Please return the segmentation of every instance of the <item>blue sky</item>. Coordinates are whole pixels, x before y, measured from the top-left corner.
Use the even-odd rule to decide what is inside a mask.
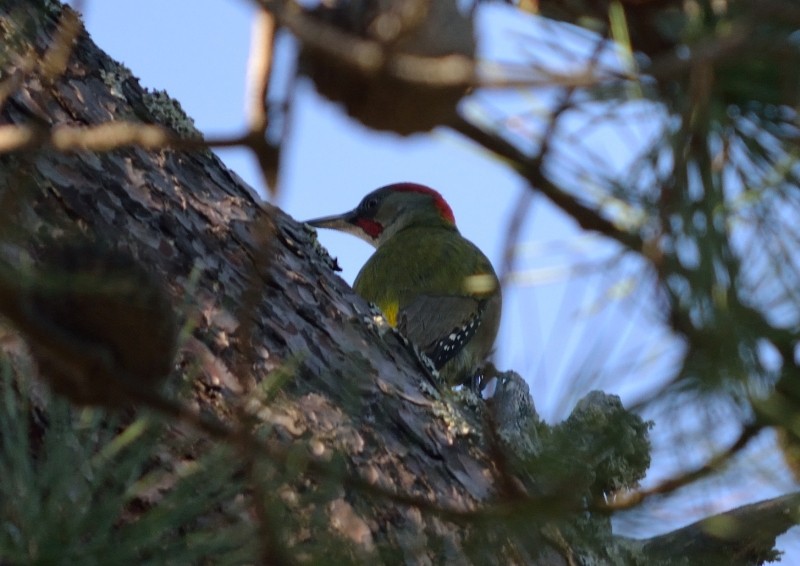
[[[476,243],[500,267],[507,225],[525,185],[504,164],[460,136],[444,129],[405,138],[392,134],[372,132],[347,117],[337,106],[319,97],[308,82],[302,80],[293,110],[290,142],[284,154],[279,195],[272,201],[298,220],[345,211],[355,206],[364,194],[379,186],[400,181],[415,181],[440,190],[451,205],[462,233]],[[248,2],[208,0],[166,2],[113,0],[85,3],[85,19],[93,39],[111,55],[128,66],[146,87],[165,90],[178,101],[206,135],[236,134],[244,127],[243,100],[252,8]],[[587,389],[577,388],[565,392],[552,375],[570,370],[562,364],[571,357],[560,351],[579,335],[572,329],[587,325],[587,317],[577,312],[586,292],[582,283],[574,301],[575,282],[568,291],[564,283],[572,263],[589,260],[602,247],[599,239],[586,237],[544,199],[537,198],[525,221],[521,242],[539,243],[520,256],[526,277],[516,278],[523,282],[506,288],[503,324],[497,344],[498,366],[516,368],[541,391],[540,411],[549,418],[563,418]],[[513,42],[535,37],[537,31],[530,18],[500,7],[488,23],[484,52],[514,62]],[[319,237],[343,268],[342,277],[351,282],[372,251],[368,245],[350,236],[323,231]],[[242,178],[263,193],[260,176],[250,155],[242,150],[220,150],[219,154]],[[547,95],[502,93],[475,97],[475,108],[484,102],[525,109],[532,104],[545,112]],[[574,325],[565,326],[565,318],[574,318]],[[615,383],[604,383],[603,388],[614,390]]]
[[[452,207],[463,234],[477,244],[499,266],[506,224],[523,186],[505,166],[473,144],[446,130],[404,138],[397,135],[373,132],[348,118],[337,106],[317,96],[312,86],[304,80],[293,112],[290,143],[284,154],[279,194],[272,201],[298,220],[345,211],[355,206],[364,194],[382,185],[400,181],[412,181],[426,184],[442,192]],[[165,90],[178,101],[206,135],[235,134],[244,127],[243,99],[252,9],[248,2],[202,0],[161,2],[116,0],[85,3],[85,19],[93,39],[108,53],[127,65],[146,87]],[[343,268],[342,277],[351,283],[372,249],[354,237],[323,231],[319,237]],[[525,240],[535,237],[552,239],[572,237],[574,230],[542,200],[537,201],[534,216],[526,222]],[[263,194],[262,180],[250,155],[242,150],[218,151],[228,165]],[[523,360],[527,355],[508,346],[517,307],[508,291],[505,322],[498,344],[500,363]]]
[[[531,384],[538,411],[549,420],[561,420],[584,393],[597,388],[620,394],[631,403],[670,372],[678,346],[658,325],[641,278],[641,264],[628,257],[616,260],[610,270],[580,268],[615,259],[616,247],[577,230],[572,222],[541,198],[534,198],[524,223],[516,281],[505,292],[504,318],[498,343],[497,366],[517,369]],[[526,187],[503,163],[446,129],[407,138],[372,132],[349,119],[338,107],[317,96],[308,82],[302,81],[293,110],[289,143],[284,152],[280,190],[273,202],[298,220],[350,210],[370,190],[395,181],[415,181],[438,189],[451,204],[462,233],[478,245],[500,267],[507,225]],[[85,21],[94,41],[114,58],[127,65],[144,86],[165,91],[177,99],[206,135],[237,135],[244,126],[244,87],[253,7],[246,0],[90,0],[83,3]],[[484,56],[509,63],[525,61],[535,53],[542,57],[557,57],[560,45],[549,28],[540,26],[535,19],[492,3],[480,25]],[[578,123],[573,125],[577,143],[591,144],[611,170],[622,170],[634,151],[658,131],[658,117],[649,107],[633,105],[628,110],[650,115],[640,128],[629,125],[625,131],[595,129],[585,136]],[[511,108],[531,115],[546,111],[551,92],[530,90],[474,96],[471,109]],[[344,269],[342,277],[350,283],[371,252],[370,246],[351,236],[322,231],[319,238]],[[260,175],[248,153],[241,150],[218,151],[228,166],[263,194]],[[579,177],[580,169],[570,162],[570,138],[565,135],[562,175]],[[728,494],[720,510],[744,503],[745,495]],[[537,131],[521,123],[518,132],[520,144]],[[572,31],[573,47],[587,33]],[[749,501],[757,490],[743,486]],[[690,518],[693,514],[682,509],[675,517]]]

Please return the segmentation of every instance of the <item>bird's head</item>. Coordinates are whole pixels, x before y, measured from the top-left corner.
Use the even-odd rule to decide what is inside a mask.
[[[366,195],[356,208],[346,213],[307,221],[310,226],[339,230],[355,235],[377,247],[401,230],[411,226],[438,226],[455,229],[455,222],[452,210],[445,200],[437,191],[422,185],[411,183],[397,183],[380,188]]]

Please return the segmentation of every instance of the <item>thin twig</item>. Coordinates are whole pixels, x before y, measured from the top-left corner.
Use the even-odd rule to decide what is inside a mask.
[[[598,232],[619,242],[630,250],[639,251],[643,248],[643,242],[640,236],[620,229],[603,217],[594,209],[581,203],[572,195],[564,191],[545,176],[540,168],[536,168],[532,158],[495,133],[486,131],[460,117],[451,126],[457,131],[508,161],[510,166],[553,203],[570,216],[584,229]]]
[[[261,9],[256,15],[253,24],[250,49],[247,68],[246,107],[248,125],[251,132],[264,132],[267,126],[267,96],[273,59],[273,47],[275,31],[275,23],[274,18],[268,11]]]
[[[727,449],[712,457],[705,463],[697,468],[681,475],[667,480],[652,488],[624,495],[615,501],[598,501],[593,504],[592,509],[605,512],[626,510],[639,505],[645,500],[654,496],[666,495],[715,472],[731,458],[745,448],[754,437],[763,429],[763,425],[759,423],[744,425],[739,436]]]
[[[275,147],[267,141],[266,134],[269,121],[268,94],[271,74],[273,67],[276,24],[274,15],[264,8],[260,7],[253,23],[251,42],[247,71],[246,110],[248,125],[248,133],[245,137],[244,145],[251,150],[258,163],[266,187],[273,195],[276,189],[277,172],[279,157],[279,147]]]

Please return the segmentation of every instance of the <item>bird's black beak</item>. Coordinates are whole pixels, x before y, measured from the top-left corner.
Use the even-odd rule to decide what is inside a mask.
[[[351,234],[361,238],[364,238],[364,232],[355,222],[357,215],[357,211],[353,210],[342,214],[324,217],[305,221],[305,223],[313,227],[331,229]]]
[[[318,228],[324,228],[344,231],[348,231],[354,227],[351,221],[354,215],[351,211],[343,214],[324,217],[305,221],[305,223]]]

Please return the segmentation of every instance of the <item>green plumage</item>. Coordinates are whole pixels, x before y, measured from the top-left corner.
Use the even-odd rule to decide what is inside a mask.
[[[392,324],[429,355],[442,338],[460,329],[474,317],[480,314],[480,322],[475,335],[440,368],[440,372],[448,383],[455,384],[470,378],[469,372],[474,372],[490,352],[499,323],[500,305],[499,285],[489,260],[475,245],[462,237],[453,225],[411,226],[398,232],[380,246],[359,273],[353,287],[362,297],[378,305]],[[493,285],[482,292],[469,289],[472,276],[490,277]]]
[[[361,296],[383,308],[396,301],[402,311],[419,293],[437,296],[457,295],[473,296],[464,289],[466,277],[479,274],[494,274],[491,264],[479,249],[459,234],[455,227],[411,227],[399,232],[377,249],[360,271],[354,283],[354,288]]]
[[[499,326],[501,299],[499,283],[489,260],[476,246],[461,236],[455,225],[452,209],[435,190],[412,183],[400,183],[380,188],[365,196],[357,208],[344,214],[308,221],[311,225],[339,230],[356,235],[375,246],[376,251],[359,273],[354,284],[355,291],[381,309],[389,322],[428,355],[447,383],[455,385],[473,379],[490,352]]]

